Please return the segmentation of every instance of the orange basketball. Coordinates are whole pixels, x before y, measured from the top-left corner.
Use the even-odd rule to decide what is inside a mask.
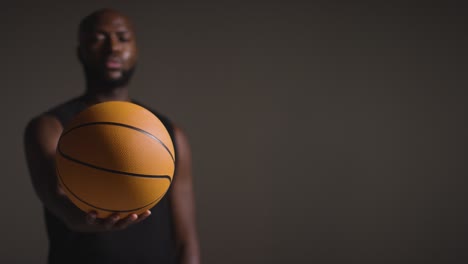
[[[86,109],[73,118],[64,130],[59,140],[56,155],[56,169],[59,182],[70,200],[83,211],[87,212],[95,210],[100,218],[104,218],[114,213],[118,213],[122,218],[132,213],[139,214],[153,207],[163,198],[170,186],[175,169],[175,156],[174,147],[170,135],[161,121],[152,113],[146,109],[133,103],[117,101],[96,104]]]

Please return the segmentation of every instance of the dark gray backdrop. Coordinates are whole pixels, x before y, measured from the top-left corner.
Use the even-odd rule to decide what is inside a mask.
[[[191,1],[18,1],[3,5],[1,21],[2,131],[1,142],[2,154],[0,263],[45,263],[47,244],[40,204],[35,196],[26,171],[22,145],[22,131],[29,118],[83,91],[82,72],[75,57],[76,27],[82,17],[97,8],[107,6],[119,8],[133,18],[137,27],[140,63],[131,88],[133,95],[170,116],[186,130],[192,142],[199,229],[204,263],[463,263],[467,260],[466,165],[466,51],[467,41],[465,9],[455,6],[411,6],[390,1],[380,4],[325,1],[311,3],[234,1],[195,2]]]

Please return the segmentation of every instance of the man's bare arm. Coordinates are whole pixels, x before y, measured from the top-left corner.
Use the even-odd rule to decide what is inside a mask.
[[[178,244],[181,250],[181,264],[200,264],[200,252],[199,243],[196,225],[196,220],[194,194],[193,187],[192,170],[191,151],[187,137],[181,129],[176,127],[174,133],[176,145],[176,157],[177,163],[172,189],[170,193],[173,214]]]
[[[55,154],[58,141],[63,130],[62,126],[56,118],[49,116],[41,116],[30,121],[25,129],[24,138],[24,147],[29,171],[34,190],[44,206],[56,216],[64,222],[68,228],[75,231],[86,232],[95,232],[126,228],[129,225],[141,221],[150,215],[149,211],[142,214],[140,216],[133,214],[124,219],[120,219],[117,214],[105,219],[97,219],[94,211],[87,214],[74,205],[64,194],[59,187],[55,171]]]

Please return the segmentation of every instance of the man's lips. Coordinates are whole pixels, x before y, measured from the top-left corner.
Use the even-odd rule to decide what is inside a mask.
[[[106,68],[111,69],[121,69],[123,65],[122,62],[121,62],[117,60],[109,59],[111,60],[107,60],[105,66],[106,64]]]

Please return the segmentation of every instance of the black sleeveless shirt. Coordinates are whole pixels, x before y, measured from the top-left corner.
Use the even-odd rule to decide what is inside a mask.
[[[48,258],[49,264],[71,264],[75,263],[86,264],[118,264],[122,263],[141,264],[168,264],[176,263],[177,258],[169,196],[170,188],[163,199],[151,209],[151,216],[140,223],[130,226],[126,230],[92,233],[75,232],[67,228],[63,222],[44,207],[45,220],[49,242],[49,251]],[[51,109],[46,113],[55,117],[65,126],[74,116],[87,107],[84,101],[79,96]],[[147,108],[155,114],[167,128],[172,139],[174,139],[172,123],[166,117],[152,110]],[[133,101],[133,103],[141,104]]]

